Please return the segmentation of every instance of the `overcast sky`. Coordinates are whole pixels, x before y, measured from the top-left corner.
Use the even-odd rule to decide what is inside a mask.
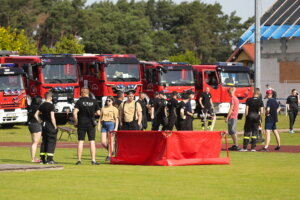
[[[250,17],[254,15],[254,4],[255,0],[202,0],[202,2],[214,4],[216,2],[220,3],[222,5],[223,11],[225,14],[229,14],[234,11],[236,11],[236,15],[242,17],[242,21],[244,21],[248,19],[248,17]],[[276,0],[261,0],[262,11],[262,15]],[[100,0],[87,0],[87,4],[93,4],[91,3],[102,1]],[[176,0],[172,0],[177,3],[183,2],[184,1]],[[118,0],[112,0],[115,2]],[[193,1],[191,0],[186,0],[189,1]],[[148,0],[144,0],[146,1]]]

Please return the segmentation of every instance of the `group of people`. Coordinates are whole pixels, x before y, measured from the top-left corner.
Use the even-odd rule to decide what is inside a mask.
[[[80,165],[82,156],[83,144],[87,134],[90,143],[91,161],[91,165],[99,165],[96,161],[95,128],[101,133],[101,140],[102,146],[108,150],[109,146],[113,148],[114,145],[108,145],[114,141],[111,141],[108,136],[109,131],[126,130],[143,130],[147,129],[148,121],[151,120],[152,124],[151,130],[155,131],[160,130],[173,130],[175,126],[177,130],[193,130],[193,120],[194,112],[191,105],[191,101],[194,97],[194,93],[190,90],[180,94],[181,101],[178,101],[179,95],[175,90],[168,101],[164,92],[155,92],[154,97],[148,101],[146,99],[146,94],[142,92],[139,95],[139,99],[135,101],[134,93],[128,92],[126,102],[123,92],[119,91],[116,97],[110,96],[107,97],[101,110],[96,99],[92,98],[88,88],[81,88],[81,98],[76,102],[73,113],[74,124],[77,129],[78,137],[77,160],[76,165]],[[236,131],[236,127],[238,118],[239,101],[235,94],[235,88],[231,87],[228,91],[231,98],[230,103],[230,107],[226,119],[228,126],[228,132],[231,136],[234,144],[228,149],[235,151],[247,151],[248,144],[251,143],[251,151],[255,151],[257,140],[261,133],[263,113],[265,116],[265,121],[266,139],[265,146],[260,150],[265,151],[269,151],[270,135],[271,130],[275,134],[277,145],[276,150],[280,150],[280,137],[276,128],[276,124],[278,120],[277,113],[281,109],[276,99],[274,90],[268,89],[266,93],[268,99],[265,110],[260,90],[255,88],[253,97],[247,99],[246,104],[243,145],[243,149],[239,149]],[[54,156],[57,134],[57,127],[54,113],[55,109],[52,103],[52,93],[48,91],[45,95],[45,101],[43,104],[41,96],[36,96],[28,109],[28,121],[29,129],[32,134],[32,141],[31,152],[32,162],[39,162],[43,164],[55,164]],[[200,96],[199,101],[201,115],[202,127],[211,126],[211,120],[207,120],[215,117],[213,109],[212,97],[208,86]],[[298,107],[299,99],[297,91],[293,88],[292,93],[287,99],[287,105],[290,121],[290,133],[294,133],[293,127],[298,111]],[[36,148],[42,135],[42,141],[40,149],[40,160],[35,158]],[[98,123],[95,119],[99,117]]]

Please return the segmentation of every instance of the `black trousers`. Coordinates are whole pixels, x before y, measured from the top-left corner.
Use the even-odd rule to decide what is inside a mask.
[[[250,140],[250,135],[251,137],[251,149],[254,149],[256,146],[257,138],[259,130],[259,126],[260,122],[259,123],[260,117],[260,116],[258,113],[252,112],[247,115],[244,127],[244,133],[243,148],[245,148],[246,149],[248,145]]]
[[[298,112],[298,110],[290,110],[292,111],[288,111],[289,118],[290,124],[290,130],[293,130],[293,128]]]
[[[188,128],[187,119],[183,119],[179,118],[177,120],[176,127],[178,131],[184,131],[188,130]]]
[[[186,118],[186,124],[187,122],[186,126],[186,130],[193,130],[193,122],[194,118],[193,117],[188,115]]]
[[[42,131],[42,141],[40,149],[40,155],[43,156],[54,156],[55,148],[56,148],[57,134],[58,131],[54,127],[52,123],[50,122],[43,122]]]
[[[155,117],[153,120],[152,124],[152,128],[151,130],[155,131],[159,130],[159,126],[162,125],[162,130],[167,130],[168,119],[165,117]]]
[[[168,122],[167,125],[166,130],[173,130],[174,127],[176,123],[177,118],[175,114],[171,114],[168,118]]]
[[[122,125],[121,130],[139,130],[141,129],[138,124],[138,122],[139,121],[135,120],[131,122],[122,122]]]

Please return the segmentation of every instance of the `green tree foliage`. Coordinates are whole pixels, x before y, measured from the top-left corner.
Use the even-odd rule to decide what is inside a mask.
[[[24,29],[26,36],[36,41],[38,47],[41,52],[57,52],[59,42],[70,35],[83,38],[81,42],[84,46],[84,51],[90,53],[127,53],[136,54],[140,59],[151,60],[162,60],[167,59],[172,55],[179,55],[194,52],[196,57],[203,63],[211,63],[217,61],[225,61],[232,52],[240,36],[253,22],[253,17],[244,23],[241,23],[241,18],[237,16],[234,12],[229,15],[223,14],[221,5],[217,3],[213,4],[206,4],[199,0],[189,1],[184,1],[178,4],[171,0],[148,0],[144,1],[126,0],[122,0],[114,1],[110,0],[98,1],[86,7],[86,0],[2,0],[0,7],[0,26]],[[60,51],[70,52],[66,45]]]
[[[176,56],[170,56],[168,59],[169,61],[174,62],[185,62],[193,65],[196,64],[200,64],[200,59],[197,57],[195,52],[194,51],[186,50],[184,53],[175,55]]]
[[[44,44],[41,49],[41,53],[46,54],[57,54],[61,53],[68,54],[80,54],[84,53],[84,46],[78,42],[78,40],[73,36],[71,35],[68,37],[63,36],[60,40],[56,42],[55,47],[47,48]]]
[[[24,30],[22,30],[19,32],[18,33],[17,29],[11,29],[9,26],[8,28],[0,27],[0,48],[1,50],[18,51],[19,54],[21,55],[26,54],[35,55],[37,51],[36,46],[36,44],[29,38],[24,34]]]

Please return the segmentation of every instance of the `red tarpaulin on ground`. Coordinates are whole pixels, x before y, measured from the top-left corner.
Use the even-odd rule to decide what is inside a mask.
[[[224,158],[220,158],[220,153],[222,145],[222,132],[218,131],[174,131],[170,132],[166,131],[117,131],[110,134],[111,136],[115,135],[116,156],[111,156],[110,164],[122,164],[145,165],[158,165],[169,166],[190,165],[213,164],[230,164],[229,154]]]

